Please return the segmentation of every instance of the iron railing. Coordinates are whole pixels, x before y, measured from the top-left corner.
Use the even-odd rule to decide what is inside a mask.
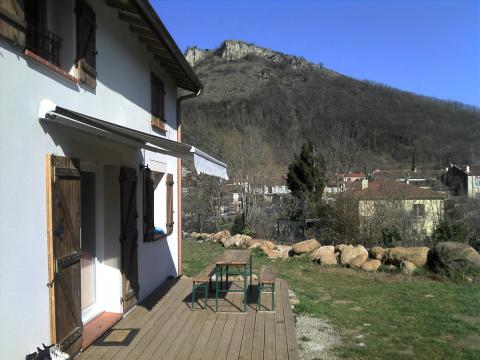
[[[62,43],[62,39],[57,35],[48,29],[36,26],[35,22],[29,22],[27,19],[26,46],[26,48],[54,65],[59,66],[59,55]]]

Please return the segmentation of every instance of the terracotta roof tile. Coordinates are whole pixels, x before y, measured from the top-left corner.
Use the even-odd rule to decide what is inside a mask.
[[[391,181],[371,181],[366,189],[353,191],[354,196],[360,199],[370,200],[381,199],[444,199],[445,195],[430,189],[421,188],[417,186],[404,183],[405,182]]]

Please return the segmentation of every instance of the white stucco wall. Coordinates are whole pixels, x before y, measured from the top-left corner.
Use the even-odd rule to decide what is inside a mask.
[[[119,166],[137,167],[144,160],[142,151],[55,125],[40,123],[37,117],[38,105],[42,99],[48,98],[60,106],[89,115],[150,133],[150,72],[154,71],[165,83],[166,97],[165,109],[167,124],[167,138],[176,139],[176,86],[167,74],[129,31],[127,24],[119,21],[116,12],[102,2],[89,1],[97,15],[97,87],[93,90],[83,85],[79,86],[31,60],[27,60],[19,50],[0,38],[0,162],[2,166],[2,177],[0,189],[0,239],[2,247],[0,266],[0,281],[2,285],[0,304],[2,323],[0,341],[0,359],[22,359],[43,342],[50,343],[50,337],[47,259],[45,174],[45,155],[53,153],[98,163],[98,204],[100,211],[97,217],[97,252],[102,261],[98,269],[101,282],[110,284],[105,288],[97,288],[97,295],[107,311],[121,311],[120,303],[115,303],[121,294],[121,281],[119,251],[119,214],[109,210],[117,208],[115,193],[119,196],[118,175]],[[138,203],[138,223],[139,237],[138,252],[140,295],[142,299],[158,286],[170,275],[175,275],[178,268],[177,226],[165,242],[143,243],[141,176],[139,171]],[[165,163],[177,183],[176,158],[153,153],[151,157]],[[165,204],[156,204],[156,213],[165,212]],[[174,186],[174,211],[177,212],[177,192]],[[74,13],[65,15],[65,21],[74,21]]]

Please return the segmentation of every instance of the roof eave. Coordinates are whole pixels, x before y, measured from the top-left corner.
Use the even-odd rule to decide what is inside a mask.
[[[163,23],[151,5],[148,0],[132,0],[136,5],[143,16],[157,34],[164,42],[172,56],[185,73],[190,81],[192,86],[192,87],[184,89],[197,93],[203,88],[203,85],[194,72]]]

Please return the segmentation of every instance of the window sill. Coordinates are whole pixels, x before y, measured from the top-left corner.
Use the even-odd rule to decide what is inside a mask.
[[[42,65],[59,75],[63,77],[76,84],[78,84],[80,80],[73,76],[62,69],[51,63],[31,51],[27,49],[24,50],[24,55],[29,59],[31,59],[38,63]]]

